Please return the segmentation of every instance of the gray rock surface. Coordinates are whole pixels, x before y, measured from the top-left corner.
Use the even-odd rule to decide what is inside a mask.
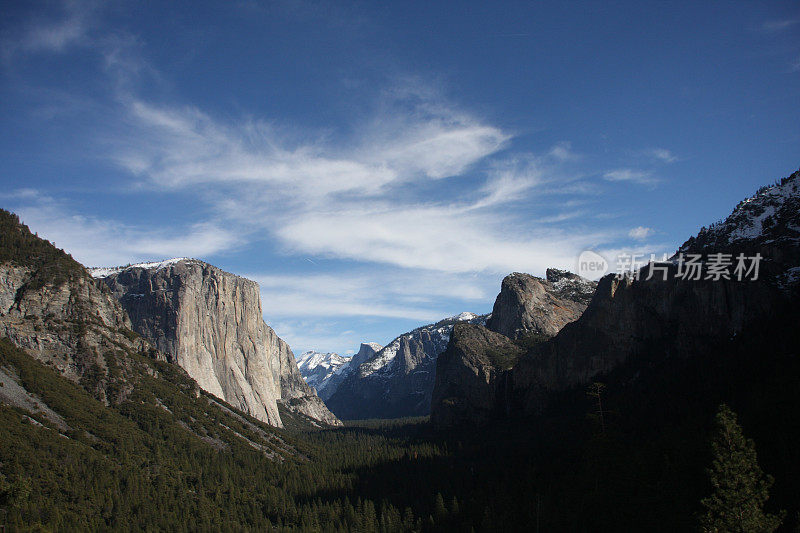
[[[128,313],[134,330],[149,340],[173,362],[182,367],[202,388],[256,418],[275,426],[282,426],[277,406],[277,402],[316,421],[333,425],[340,424],[302,378],[290,348],[263,320],[259,288],[255,282],[229,273],[201,261],[190,259],[182,259],[115,269],[94,269],[93,275],[103,280]]]

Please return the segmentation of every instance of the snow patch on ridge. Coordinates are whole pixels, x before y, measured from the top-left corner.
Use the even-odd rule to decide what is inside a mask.
[[[95,267],[87,269],[91,276],[97,279],[104,278],[117,273],[130,269],[136,268],[153,269],[157,270],[182,261],[190,261],[190,258],[180,257],[182,258],[174,258],[158,262],[150,262],[133,264],[115,267]]]

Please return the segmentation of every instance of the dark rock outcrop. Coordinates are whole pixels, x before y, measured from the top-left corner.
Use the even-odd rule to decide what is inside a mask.
[[[437,407],[431,411],[431,421],[435,426],[443,427],[473,423],[485,423],[495,416],[494,411],[500,404],[495,396],[503,391],[497,385],[497,379],[510,367],[523,352],[523,348],[504,335],[489,330],[483,326],[466,324],[456,324],[448,348],[439,358],[432,400],[432,405]]]

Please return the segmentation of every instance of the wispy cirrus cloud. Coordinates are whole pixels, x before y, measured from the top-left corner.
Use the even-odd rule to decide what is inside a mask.
[[[660,162],[667,163],[672,163],[678,161],[678,157],[669,150],[664,148],[653,148],[645,151],[644,153],[648,156]]]
[[[619,169],[612,170],[603,174],[604,179],[611,182],[628,182],[653,186],[659,183],[660,180],[653,176],[652,171],[647,171],[628,168],[621,168]]]
[[[360,268],[350,272],[313,274],[309,273],[291,275],[250,273],[245,276],[258,282],[262,290],[262,305],[266,316],[295,317],[325,317],[336,318],[354,316],[401,318],[429,321],[441,319],[440,303],[442,299],[458,299],[482,303],[493,296],[494,287],[489,288],[483,280],[470,275],[452,275],[444,273],[431,273],[423,277],[403,269],[373,270]],[[381,291],[374,291],[380,285]]]
[[[205,257],[235,248],[242,243],[240,234],[211,221],[197,222],[184,227],[155,228],[125,224],[112,220],[77,214],[66,205],[50,197],[29,189],[23,194],[16,196],[14,210],[20,217],[21,221],[69,252],[81,263],[88,266],[109,266],[176,256]]]
[[[793,18],[789,19],[779,19],[771,20],[763,22],[760,28],[763,32],[773,33],[783,31],[788,29],[800,23],[800,19]]]
[[[71,0],[55,5],[56,16],[39,17],[32,20],[26,25],[18,29],[2,41],[3,56],[7,60],[19,53],[62,53],[72,47],[89,44],[91,40],[89,35],[99,4],[93,1]]]

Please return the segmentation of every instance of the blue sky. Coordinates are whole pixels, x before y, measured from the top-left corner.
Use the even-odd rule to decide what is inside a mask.
[[[464,311],[489,312],[503,276],[515,270],[541,275],[549,265],[575,270],[578,254],[589,248],[612,258],[621,251],[669,253],[701,227],[727,215],[739,200],[800,167],[800,9],[796,2],[450,2],[68,2],[5,2],[0,19],[0,201],[39,233],[92,267],[184,256],[196,257],[260,282],[265,319],[296,350],[353,351],[362,340],[384,343],[413,327]]]

